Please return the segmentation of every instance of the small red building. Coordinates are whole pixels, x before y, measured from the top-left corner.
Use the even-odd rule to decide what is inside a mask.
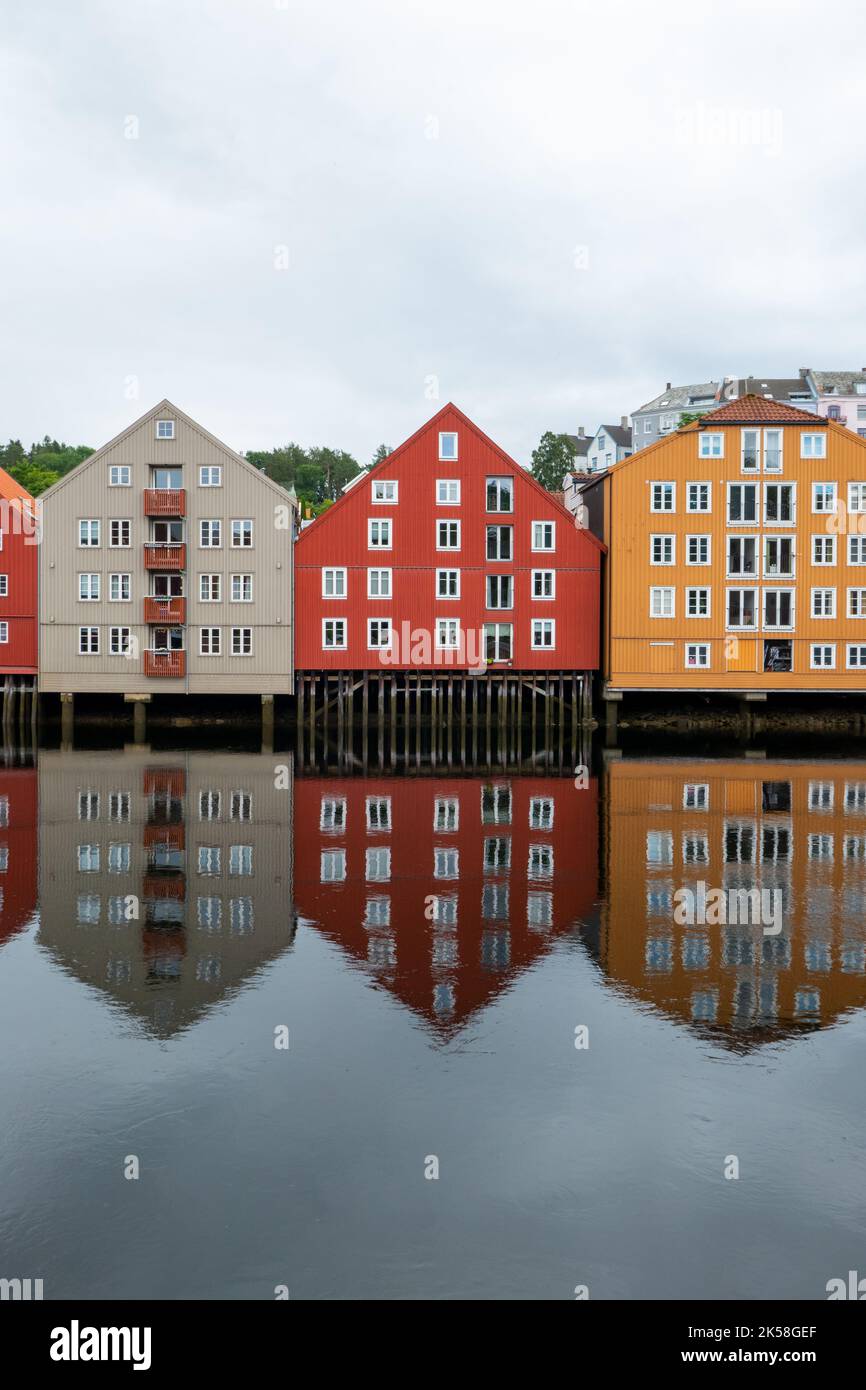
[[[35,676],[37,669],[37,560],[38,554],[37,503],[5,470],[0,469],[0,684],[9,676]]]
[[[440,670],[481,675],[505,672],[590,672],[598,666],[601,543],[587,530],[578,528],[571,513],[450,403],[393,453],[351,483],[336,504],[302,531],[295,548],[297,672]]]

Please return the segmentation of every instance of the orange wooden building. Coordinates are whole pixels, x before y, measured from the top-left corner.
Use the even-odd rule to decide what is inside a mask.
[[[589,526],[605,543],[602,649],[603,695],[616,702],[628,691],[727,692],[764,700],[768,693],[862,691],[866,686],[866,441],[834,421],[750,394],[708,414],[591,479],[582,490]]]

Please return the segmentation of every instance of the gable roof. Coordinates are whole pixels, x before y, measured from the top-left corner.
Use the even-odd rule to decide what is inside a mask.
[[[814,369],[808,369],[818,391],[823,394],[855,395],[857,385],[866,385],[866,369],[847,371],[825,371]]]
[[[790,400],[791,396],[807,396],[812,400],[812,391],[803,375],[796,378],[766,378],[753,376],[726,381],[721,392],[721,403],[751,394],[780,400]]]
[[[632,429],[629,427],[624,427],[620,425],[609,425],[605,424],[600,426],[600,430],[604,430],[607,435],[620,447],[631,447],[632,443]]]
[[[291,501],[290,494],[264,472],[208,431],[165,397],[130,425],[104,444],[42,493],[39,500],[51,497],[93,464],[99,462],[108,451],[126,439],[150,419],[155,419],[162,411],[170,411],[176,418],[184,423],[225,454],[227,458],[248,471],[261,482],[277,493],[282,500]]]
[[[774,400],[758,394],[752,393],[733,400],[703,415],[697,427],[702,430],[721,424],[732,423],[760,424],[768,422],[809,425],[814,428],[819,418],[815,413],[791,405],[786,402]]]
[[[632,416],[643,411],[666,409],[687,409],[697,401],[701,401],[708,398],[717,399],[720,383],[715,381],[668,388],[655,398],[631,412]]]
[[[566,434],[566,437],[572,445],[576,456],[581,457],[585,457],[594,436]]]
[[[575,518],[556,494],[549,493],[531,474],[508,455],[453,403],[449,402],[385,458],[369,468],[366,474],[367,479],[375,478],[379,472],[400,461],[402,456],[429,430],[445,415],[452,414],[491,449],[555,509],[572,527],[588,537],[602,552],[607,548],[590,531],[575,526]],[[351,488],[348,493],[343,492],[326,511],[320,514],[312,525],[303,529],[296,541],[296,547],[302,546],[306,538],[315,527],[317,535],[337,510],[352,500],[355,491]]]

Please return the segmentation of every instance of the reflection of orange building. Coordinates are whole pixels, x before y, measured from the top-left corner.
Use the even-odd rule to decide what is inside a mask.
[[[514,974],[536,961],[554,935],[569,930],[594,907],[597,889],[597,783],[578,791],[571,779],[491,777],[487,779],[299,778],[295,785],[295,882],[297,911],[338,943],[441,1034],[448,1035],[507,985]]]
[[[0,769],[0,944],[11,938],[31,919],[36,907],[37,895],[37,774],[33,767],[4,768]]]
[[[606,900],[601,931],[601,962],[608,975],[631,992],[677,1018],[744,1046],[799,1029],[827,1025],[866,999],[866,763],[798,763],[743,760],[667,761],[628,760],[611,762],[606,773],[602,831]],[[784,924],[778,936],[765,935],[760,925],[679,926],[674,921],[675,893],[700,881],[709,888],[781,890]]]

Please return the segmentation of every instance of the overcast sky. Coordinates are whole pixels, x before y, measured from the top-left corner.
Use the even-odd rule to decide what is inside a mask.
[[[2,355],[0,436],[101,443],[165,395],[239,450],[295,442],[343,447],[365,461],[380,441],[397,444],[451,398],[522,463],[542,433],[617,421],[672,381],[865,365],[864,5],[774,0],[733,3],[531,0],[74,0],[6,1],[2,13]]]

